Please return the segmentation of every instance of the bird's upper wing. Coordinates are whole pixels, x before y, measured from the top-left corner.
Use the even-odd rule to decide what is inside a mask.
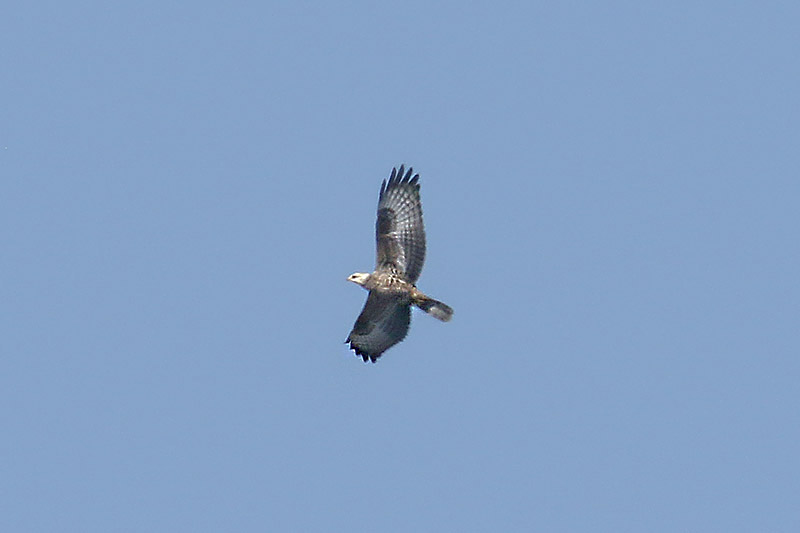
[[[408,331],[410,323],[410,305],[402,304],[398,298],[375,290],[371,290],[364,307],[346,341],[350,343],[350,348],[363,358],[365,362],[369,359],[373,362],[387,349],[404,339]]]
[[[399,171],[394,168],[388,181],[384,180],[381,187],[376,226],[377,251],[376,270],[391,270],[401,273],[408,282],[415,283],[419,277],[424,263],[426,247],[418,180],[419,174],[413,176],[411,167],[404,176],[404,166],[401,164]]]

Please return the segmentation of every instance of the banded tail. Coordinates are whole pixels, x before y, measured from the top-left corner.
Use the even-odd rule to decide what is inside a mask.
[[[452,308],[442,302],[426,296],[423,297],[414,302],[422,310],[443,322],[449,321],[452,317],[454,312]]]

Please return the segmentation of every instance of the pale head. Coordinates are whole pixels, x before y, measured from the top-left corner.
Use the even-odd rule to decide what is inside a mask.
[[[364,286],[369,278],[370,274],[366,273],[361,273],[357,272],[350,275],[347,280],[355,283],[359,285]]]

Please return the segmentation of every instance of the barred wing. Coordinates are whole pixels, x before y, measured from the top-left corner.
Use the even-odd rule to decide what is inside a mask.
[[[346,341],[350,343],[350,348],[363,358],[365,362],[369,359],[373,362],[386,350],[404,339],[408,331],[410,323],[410,305],[401,303],[396,297],[371,289],[364,307]]]
[[[377,251],[376,270],[386,270],[398,272],[409,282],[415,283],[419,277],[424,263],[426,247],[418,180],[419,174],[412,176],[412,167],[404,174],[404,166],[401,164],[399,171],[394,168],[388,181],[384,180],[381,187],[376,226]]]

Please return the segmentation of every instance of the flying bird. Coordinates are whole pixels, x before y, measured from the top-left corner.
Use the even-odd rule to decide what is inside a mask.
[[[399,169],[393,168],[389,179],[383,181],[380,191],[377,213],[376,232],[377,249],[375,270],[371,273],[353,273],[347,279],[370,291],[366,303],[345,343],[350,343],[350,348],[366,362],[370,360],[374,363],[385,351],[405,338],[410,325],[411,305],[415,306],[443,322],[451,320],[454,311],[449,306],[422,293],[415,285],[421,273],[426,253],[426,248],[420,194],[419,175],[401,165]]]

